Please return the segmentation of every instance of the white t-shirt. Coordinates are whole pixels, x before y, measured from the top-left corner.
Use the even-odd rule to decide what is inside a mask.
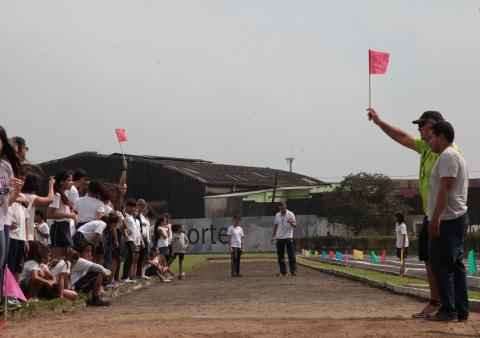
[[[37,227],[39,232],[44,235],[48,235],[47,237],[44,237],[38,234],[36,234],[36,240],[46,245],[48,245],[49,231],[50,232],[48,224],[44,222],[44,223],[38,225]]]
[[[70,262],[63,259],[61,259],[51,270],[52,274],[55,276],[57,281],[59,280],[60,274],[64,273],[68,275],[70,275],[71,269],[71,267],[70,269],[71,264]]]
[[[26,220],[29,216],[27,208],[20,204],[16,202],[11,205],[12,217],[12,221],[17,222],[17,228],[15,229],[10,228],[10,238],[16,240],[25,241],[27,240],[26,227],[27,223]]]
[[[28,208],[27,208],[29,216],[27,219],[27,223],[28,227],[27,232],[27,240],[29,241],[33,241],[35,237],[35,228],[34,230],[35,225],[34,221],[35,209],[35,200],[37,196],[38,195],[32,194],[24,194],[27,200],[28,204]]]
[[[236,227],[232,225],[228,228],[227,232],[227,236],[231,236],[231,247],[234,248],[242,248],[241,243],[243,236],[244,238],[244,234],[243,230],[240,225]]]
[[[275,220],[274,224],[278,225],[276,233],[276,239],[284,239],[293,238],[293,233],[294,227],[291,226],[287,221],[291,220],[295,221],[295,217],[293,213],[291,211],[287,210],[284,216],[279,211],[275,216]]]
[[[1,160],[0,163],[0,231],[4,231],[4,225],[9,223],[8,217],[9,213],[8,211],[9,207],[9,194],[11,189],[9,185],[10,182],[13,177],[13,172],[10,164],[6,160]]]
[[[77,189],[73,184],[71,188],[71,189],[65,191],[65,194],[72,204],[73,205],[75,205],[79,199],[79,194]]]
[[[78,215],[78,223],[83,223],[92,221],[97,219],[97,213],[105,214],[105,204],[101,201],[95,198],[88,196],[86,196],[79,199],[75,205]]]
[[[140,225],[140,221],[138,219],[134,219],[132,215],[126,214],[125,220],[127,227],[127,229],[131,231],[133,233],[130,235],[126,234],[126,240],[129,241],[133,241],[138,247],[141,243]]]
[[[64,204],[61,199],[61,197],[59,193],[55,193],[52,203],[49,206],[49,208],[56,209],[55,211],[58,213],[63,214],[68,214],[71,212],[69,206]],[[70,218],[61,218],[63,219],[58,219],[52,220],[55,222],[64,222],[62,221],[70,222]]]
[[[404,248],[409,246],[409,242],[408,237],[407,228],[405,223],[401,223],[401,224],[396,223],[395,231],[396,239],[396,248],[402,248],[403,246],[403,235],[406,235],[405,244]]]
[[[87,274],[87,272],[100,272],[104,275],[107,275],[109,270],[106,269],[102,266],[85,259],[81,258],[78,259],[78,260],[71,269],[70,279],[72,285],[76,283],[80,278]]]
[[[41,264],[34,260],[30,260],[26,262],[25,261],[23,268],[20,278],[20,281],[22,281],[28,278],[33,270],[36,270],[41,271],[42,267],[41,268]]]
[[[96,233],[102,236],[103,232],[107,226],[106,223],[100,220],[95,220],[97,221],[92,221],[85,224],[80,227],[77,231],[82,233],[85,237],[85,238],[89,243],[93,243],[93,235]]]
[[[151,225],[149,219],[142,214],[140,214],[140,221],[143,225],[142,230],[142,234],[144,241],[149,242],[150,242],[150,229]]]
[[[173,244],[175,248],[174,249],[175,253],[185,253],[186,249],[186,241],[188,241],[188,238],[185,233],[181,232],[182,233],[174,233],[172,236],[172,246]]]
[[[173,234],[172,233],[171,225],[170,223],[165,226],[168,228],[168,244],[170,245],[172,242],[172,238]]]
[[[437,199],[441,184],[441,178],[453,177],[454,180],[449,192],[447,203],[440,216],[440,220],[450,220],[458,218],[464,214],[467,210],[468,180],[467,165],[462,155],[452,147],[447,147],[440,155],[432,169],[430,178],[429,189],[429,220],[431,220],[437,204]]]
[[[167,226],[162,226],[164,227],[158,227],[159,235],[159,237],[157,247],[159,248],[164,247],[168,247],[169,243],[168,235],[167,238],[162,237],[160,234],[167,235]]]

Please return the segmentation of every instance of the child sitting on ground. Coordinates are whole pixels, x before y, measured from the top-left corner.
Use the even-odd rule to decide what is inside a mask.
[[[167,274],[170,272],[168,266],[161,266],[159,262],[158,251],[156,248],[151,248],[149,252],[148,259],[148,263],[143,269],[142,274],[149,277],[156,276],[164,283],[171,282],[171,279],[167,279]]]
[[[57,281],[58,287],[58,297],[62,299],[66,298],[73,301],[77,298],[78,293],[71,289],[70,277],[71,267],[78,259],[78,253],[74,250],[72,248],[68,248],[65,257],[60,259],[54,260],[49,263],[49,267],[52,273],[55,277]]]
[[[20,287],[27,298],[33,298],[38,297],[50,299],[58,297],[58,286],[56,283],[55,277],[49,271],[45,264],[47,264],[50,256],[50,251],[49,247],[36,240],[33,244],[32,253],[32,259],[24,263],[22,272],[20,276]]]
[[[183,273],[183,266],[184,256],[189,244],[189,241],[185,233],[184,228],[182,224],[172,224],[172,230],[174,233],[172,237],[172,245],[173,255],[169,263],[169,265],[174,261],[177,256],[179,257],[179,262],[178,279],[182,279]]]
[[[92,246],[85,242],[81,242],[77,245],[79,257],[77,261],[72,265],[70,279],[75,291],[86,293],[92,292],[91,300],[86,304],[96,306],[109,306],[110,302],[102,299],[100,293],[104,276],[110,276],[111,272],[100,265],[92,262]]]

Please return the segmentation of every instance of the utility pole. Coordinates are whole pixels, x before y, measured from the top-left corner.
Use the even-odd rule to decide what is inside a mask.
[[[292,168],[293,162],[295,158],[291,157],[287,157],[286,160],[289,166],[289,172],[292,172]]]

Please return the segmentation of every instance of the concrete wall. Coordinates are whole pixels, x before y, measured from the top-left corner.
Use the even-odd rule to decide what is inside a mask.
[[[223,253],[227,251],[227,229],[231,224],[232,218],[226,218],[179,219],[177,219],[171,222],[185,224],[186,232],[191,242],[189,253]],[[256,217],[242,217],[241,224],[245,234],[245,244],[247,252],[264,252],[275,251],[275,247],[271,243],[271,237],[273,228],[274,216],[258,216]],[[329,228],[326,219],[320,219],[315,215],[296,215],[297,223],[297,228],[294,232],[294,237],[300,237],[311,236],[326,236],[329,230],[331,235],[340,236],[348,234],[343,226],[337,225]]]

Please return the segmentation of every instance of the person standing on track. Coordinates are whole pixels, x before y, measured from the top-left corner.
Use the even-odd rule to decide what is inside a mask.
[[[465,322],[469,317],[467,280],[465,267],[463,263],[464,249],[464,239],[469,223],[467,212],[468,180],[467,166],[463,156],[452,145],[454,138],[454,129],[447,121],[441,121],[432,126],[429,143],[433,152],[440,155],[432,170],[429,187],[429,203],[430,207],[428,216],[429,222],[428,228],[429,238],[429,256],[432,257],[431,264],[432,271],[436,279],[441,300],[441,305],[437,314],[429,319],[435,321],[451,321],[457,319]]]
[[[288,256],[290,272],[292,276],[296,276],[297,266],[296,268],[295,247],[295,243],[293,237],[293,231],[297,226],[294,214],[288,210],[285,202],[278,203],[279,211],[275,216],[275,220],[273,230],[271,242],[276,244],[278,260],[280,271],[276,276],[285,276],[287,273],[285,259],[285,248],[286,248]]]
[[[227,231],[228,245],[228,249],[231,256],[231,273],[232,277],[240,277],[240,258],[242,253],[244,249],[244,233],[242,228],[240,225],[240,216],[236,214],[233,218],[233,225],[230,226]]]
[[[408,247],[409,245],[407,229],[405,222],[405,216],[400,212],[395,213],[396,223],[395,227],[396,245],[396,254],[400,261],[400,276],[404,276],[407,272],[406,265],[406,259],[408,255]]]
[[[367,109],[369,119],[382,129],[382,131],[395,141],[400,144],[420,154],[419,183],[423,209],[425,215],[422,226],[418,235],[418,249],[419,260],[425,262],[426,272],[430,290],[430,302],[424,306],[422,310],[412,315],[413,318],[426,318],[431,316],[439,309],[440,303],[440,297],[437,284],[431,270],[428,254],[428,245],[429,237],[427,229],[428,227],[428,214],[429,208],[428,201],[430,174],[435,163],[438,158],[438,154],[434,153],[428,143],[430,136],[430,130],[434,123],[444,120],[443,116],[438,111],[427,111],[422,114],[419,119],[412,121],[413,124],[417,124],[420,137],[415,137],[407,133],[402,130],[390,125],[381,119],[378,113],[373,108]]]

